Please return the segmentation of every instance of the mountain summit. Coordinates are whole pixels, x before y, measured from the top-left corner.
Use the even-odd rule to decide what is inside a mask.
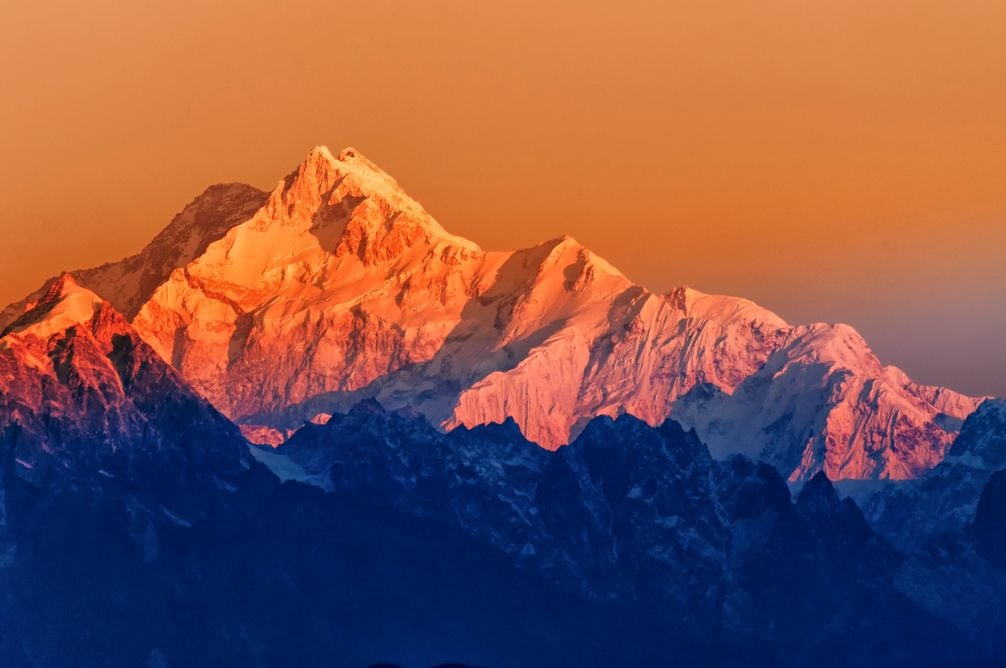
[[[71,274],[65,273],[50,283],[38,300],[26,303],[26,311],[17,319],[6,327],[3,332],[4,336],[11,333],[20,334],[30,333],[42,339],[73,326],[85,324],[93,318],[97,309],[102,305],[103,300],[92,292],[81,286]]]
[[[661,296],[635,284],[570,236],[511,252],[491,252],[449,233],[388,175],[353,148],[334,153],[319,146],[269,194],[239,185],[213,187],[196,200],[143,252],[122,262],[78,273],[82,283],[126,313],[137,333],[168,363],[254,440],[279,443],[308,420],[321,421],[371,396],[390,408],[410,406],[443,429],[514,420],[528,438],[551,450],[571,441],[592,418],[629,413],[655,426],[671,416],[696,431],[718,457],[736,451],[768,459],[793,480],[804,480],[823,470],[832,478],[913,478],[941,462],[963,418],[975,409],[978,401],[945,389],[915,385],[898,369],[883,366],[854,329],[843,325],[793,326],[749,301],[681,288]],[[0,327],[20,321],[30,299],[0,312]]]
[[[193,390],[140,337],[126,319],[101,297],[81,286],[73,276],[65,274],[47,284],[41,299],[6,329],[0,339],[0,457],[7,464],[0,478],[0,490],[10,502],[20,480],[30,488],[83,491],[91,496],[126,497],[135,516],[193,517],[201,512],[200,504],[221,481],[239,476],[252,465],[238,430]]]

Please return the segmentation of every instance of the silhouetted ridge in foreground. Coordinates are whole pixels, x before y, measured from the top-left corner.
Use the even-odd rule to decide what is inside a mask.
[[[4,432],[5,550],[0,586],[8,595],[0,607],[0,651],[5,665],[64,665],[84,655],[112,663],[143,664],[153,656],[169,665],[367,663],[388,659],[415,666],[456,659],[487,665],[647,665],[670,661],[695,665],[888,665],[912,658],[927,663],[999,656],[1002,648],[980,623],[967,629],[928,607],[930,590],[906,587],[905,577],[922,571],[872,531],[853,502],[841,499],[822,474],[809,481],[793,503],[783,478],[771,467],[739,457],[715,462],[695,436],[671,421],[655,429],[631,417],[595,419],[570,446],[550,454],[523,439],[511,423],[440,433],[419,416],[388,412],[370,401],[324,425],[308,425],[268,460],[316,483],[280,482],[261,464],[201,490],[203,512],[183,521],[172,513],[155,513],[135,522],[136,496],[19,477],[14,469],[9,428]],[[978,518],[969,573],[1003,578],[994,550],[997,533]]]

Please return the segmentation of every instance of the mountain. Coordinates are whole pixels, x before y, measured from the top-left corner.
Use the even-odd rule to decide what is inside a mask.
[[[972,522],[983,490],[995,472],[1006,467],[1006,400],[988,399],[967,418],[946,459],[936,467],[918,479],[879,487],[868,492],[862,500],[864,512],[877,531],[903,549],[911,551],[927,543],[941,533],[959,531]]]
[[[936,661],[970,656],[953,627],[913,602],[894,585],[904,557],[873,531],[853,501],[841,499],[823,473],[814,476],[793,503],[786,483],[773,467],[738,456],[716,462],[695,435],[669,420],[655,429],[630,416],[594,418],[570,445],[550,454],[522,438],[514,422],[438,433],[415,413],[391,413],[368,401],[322,425],[308,425],[270,455],[272,466],[288,471],[278,460],[289,458],[308,475],[327,477],[324,487],[344,505],[381,507],[438,526],[449,527],[492,547],[519,570],[586,601],[600,601],[653,615],[651,631],[659,637],[672,631],[690,639],[705,665],[805,665],[812,660],[829,665],[892,665],[912,658]]]
[[[976,665],[998,665],[1006,653],[1006,619],[1003,613],[1006,596],[1006,469],[985,474],[986,483],[977,487],[978,501],[968,498],[972,513],[962,526],[959,521],[959,513],[952,514],[942,530],[910,550],[895,577],[895,586],[919,606],[939,616],[962,633],[966,643],[977,655],[987,657],[985,662]],[[961,489],[974,489],[971,479],[964,479]],[[911,523],[918,517],[910,516],[903,521]],[[970,663],[959,658],[956,663]]]
[[[6,667],[86,665],[157,666],[232,666],[369,665],[391,660],[407,666],[430,666],[464,659],[475,665],[552,665],[651,664],[660,656],[688,657],[691,640],[677,633],[666,617],[621,604],[584,600],[518,569],[480,541],[432,522],[294,483],[280,484],[256,467],[230,491],[213,491],[206,512],[187,526],[168,519],[151,518],[136,540],[128,511],[86,503],[76,494],[47,502],[45,515],[19,512],[14,547],[0,565],[0,663]]]
[[[232,226],[245,220],[266,202],[267,193],[243,184],[223,184],[210,187],[185,208],[140,253],[120,261],[73,272],[74,279],[82,285],[96,291],[118,311],[131,319],[158,286],[166,280],[175,269],[183,266],[203,253],[208,245],[219,238]],[[51,280],[29,296],[0,310],[0,331],[36,304],[46,293]]]
[[[195,392],[143,340],[112,306],[66,274],[49,283],[46,291],[30,310],[8,325],[0,338],[0,456],[4,463],[2,482],[10,522],[12,504],[34,498],[38,489],[48,493],[70,493],[127,503],[136,520],[166,516],[185,523],[203,511],[203,503],[213,490],[242,475],[253,464],[237,429]]]
[[[848,325],[814,325],[793,327],[762,365],[730,393],[703,386],[677,402],[670,415],[696,428],[715,453],[732,450],[739,442],[750,455],[762,457],[790,474],[791,481],[803,480],[822,470],[832,479],[911,479],[921,476],[944,459],[964,418],[981,402],[943,388],[916,385],[898,368],[882,364],[860,335]]]
[[[954,623],[916,603],[895,586],[904,569],[901,556],[869,528],[854,503],[840,498],[822,473],[807,483],[794,503],[784,479],[770,466],[738,456],[716,462],[696,437],[670,420],[656,429],[630,416],[593,419],[570,446],[551,453],[524,439],[513,421],[441,433],[415,412],[390,413],[371,400],[320,425],[308,425],[277,449],[256,449],[284,477],[297,470],[313,485],[279,481],[259,466],[200,489],[202,512],[176,516],[170,488],[155,487],[142,505],[101,502],[117,491],[67,484],[7,503],[13,543],[0,562],[0,664],[14,666],[59,666],[86,660],[105,665],[366,665],[385,659],[418,666],[459,659],[481,665],[675,665],[770,666],[930,665],[981,658]],[[173,511],[135,516],[152,498]],[[90,481],[92,470],[79,466],[60,480]],[[121,480],[144,480],[142,469],[131,469]],[[975,633],[997,628],[978,619]]]
[[[233,183],[206,190],[140,253],[121,262],[60,276],[0,314],[0,660],[3,666],[120,665],[366,665],[388,660],[416,666],[463,660],[481,665],[998,665],[1004,653],[1006,575],[1006,402],[972,399],[942,388],[921,386],[879,361],[856,331],[844,325],[793,326],[749,301],[679,288],[663,296],[646,291],[568,236],[515,252],[489,252],[444,230],[387,175],[352,148],[335,155],[319,147],[270,194]],[[829,477],[863,480],[867,512],[837,492]],[[257,440],[283,443],[249,446],[241,431]],[[795,499],[786,480],[803,483]]]
[[[411,407],[444,430],[513,419],[527,438],[551,450],[573,440],[593,417],[631,414],[654,426],[670,417],[695,430],[719,458],[735,451],[768,460],[797,482],[823,470],[833,479],[915,478],[941,462],[960,425],[979,401],[948,390],[915,385],[898,369],[883,366],[856,332],[844,325],[793,326],[749,301],[681,288],[660,296],[634,284],[616,269],[568,236],[515,252],[487,251],[446,231],[389,176],[353,148],[335,155],[319,146],[268,195],[247,187],[223,186],[206,192],[141,254],[117,264],[78,273],[83,283],[128,314],[136,331],[197,390],[257,442],[280,443],[307,421],[322,421],[369,396],[392,408]],[[13,320],[27,305],[9,306],[0,322]]]

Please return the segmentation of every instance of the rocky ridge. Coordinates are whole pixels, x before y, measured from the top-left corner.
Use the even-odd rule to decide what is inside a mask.
[[[392,408],[410,406],[443,429],[515,420],[525,437],[551,450],[570,441],[596,416],[630,414],[657,426],[669,416],[696,430],[718,458],[738,451],[770,461],[796,482],[823,470],[833,479],[916,478],[942,461],[961,423],[980,401],[945,389],[915,385],[898,369],[883,366],[855,330],[843,325],[793,326],[749,301],[681,288],[663,296],[649,292],[568,236],[515,252],[487,251],[446,231],[389,176],[353,148],[335,155],[319,146],[268,195],[240,185],[208,190],[141,254],[120,263],[78,273],[81,282],[128,314],[136,331],[198,391],[258,442],[280,443],[307,421],[321,421],[369,396]],[[4,310],[0,326],[15,320],[30,300]]]

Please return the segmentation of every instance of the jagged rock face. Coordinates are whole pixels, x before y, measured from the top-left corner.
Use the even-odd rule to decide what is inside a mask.
[[[1006,400],[985,400],[965,422],[946,459],[919,479],[880,487],[867,496],[863,504],[865,514],[875,528],[900,548],[911,551],[944,532],[957,532],[972,521],[982,491],[995,471],[1006,466]]]
[[[825,649],[831,665],[852,665],[918,642],[931,631],[934,652],[948,652],[939,646],[946,634],[936,628],[918,632],[927,616],[894,589],[893,581],[901,560],[896,550],[873,532],[852,500],[840,499],[823,473],[816,474],[793,504],[786,482],[772,467],[737,456],[725,461],[714,461],[697,437],[670,420],[656,429],[628,416],[594,419],[569,446],[549,454],[522,438],[513,422],[438,433],[416,415],[389,414],[374,402],[367,402],[323,425],[307,425],[271,456],[296,462],[307,476],[328,475],[328,489],[350,504],[361,500],[458,530],[491,545],[521,569],[588,599],[627,601],[682,617],[681,624],[703,637],[711,633],[728,645],[742,638],[751,664],[802,665]],[[889,628],[884,639],[866,631],[886,620]],[[762,641],[774,650],[765,657],[757,652]],[[864,638],[862,644],[848,643],[849,634]]]
[[[684,571],[703,581],[717,577],[726,544],[728,519],[717,511],[714,463],[694,434],[687,434],[671,421],[657,429],[631,417],[595,419],[569,447],[551,454],[524,439],[514,423],[457,429],[445,435],[433,430],[423,418],[385,412],[377,403],[358,404],[349,414],[335,416],[325,425],[308,425],[277,450],[312,474],[327,473],[334,493],[350,494],[415,515],[444,521],[486,541],[524,567],[543,573],[561,585],[595,597],[645,591],[645,579],[660,576],[671,594],[677,593],[669,580],[680,582]],[[784,483],[776,476],[779,489],[788,504]]]
[[[307,425],[276,451],[302,467],[308,476],[328,475],[330,491],[354,496],[410,514],[451,524],[499,549],[522,567],[541,573],[562,586],[591,596],[642,595],[651,590],[680,605],[692,604],[709,582],[720,580],[725,565],[740,560],[759,540],[735,541],[733,534],[738,526],[760,533],[763,548],[773,522],[790,508],[789,492],[783,480],[772,468],[739,457],[716,463],[694,433],[686,433],[672,420],[655,429],[630,416],[594,419],[570,446],[550,454],[523,438],[513,421],[440,434],[419,416],[385,412],[376,402],[365,402],[321,425]]]
[[[602,290],[595,282],[549,312],[568,315],[552,324],[542,323],[548,336],[512,368],[492,372],[461,392],[449,425],[494,422],[513,416],[531,439],[550,447],[570,441],[593,416],[629,413],[653,425],[663,423],[675,401],[699,385],[710,384],[731,392],[742,379],[763,364],[776,338],[782,336],[784,321],[744,300],[708,296],[684,287],[666,298],[655,295],[618,277],[609,276],[610,289]],[[563,242],[568,248],[552,270],[580,266],[576,258],[585,251],[569,239]],[[546,296],[553,293],[546,281],[544,266],[529,298],[548,303]],[[542,425],[530,431],[526,426]]]
[[[716,454],[741,446],[748,454],[759,455],[789,474],[791,481],[807,479],[822,470],[832,479],[910,479],[920,476],[943,460],[956,434],[954,421],[963,418],[975,408],[978,401],[944,389],[916,385],[898,368],[882,365],[859,334],[847,325],[816,325],[791,328],[763,366],[746,378],[732,394],[714,391],[686,397],[672,408],[671,415],[685,423],[694,425]]]
[[[83,282],[128,314],[139,334],[195,388],[257,441],[278,443],[308,420],[320,421],[370,396],[393,408],[410,406],[444,429],[514,420],[529,439],[551,450],[572,440],[594,416],[629,413],[655,426],[670,416],[696,430],[718,456],[737,451],[764,456],[797,481],[823,470],[832,478],[911,478],[939,462],[975,400],[943,389],[916,386],[897,369],[882,366],[855,331],[843,326],[792,327],[773,314],[743,299],[705,295],[685,287],[661,297],[638,286],[568,236],[515,252],[489,252],[447,232],[388,176],[353,148],[334,155],[319,147],[269,195],[232,186],[205,194],[138,257],[81,274]],[[8,321],[25,308],[9,307]]]
[[[415,203],[405,198],[392,180],[350,149],[337,158],[319,148],[271,194],[265,206],[210,247],[203,255],[174,273],[137,315],[134,323],[152,345],[217,406],[240,422],[292,428],[320,411],[329,397],[360,391],[387,375],[432,358],[459,319],[462,310],[483,279],[485,256],[475,245],[447,234]],[[284,421],[285,410],[297,416]]]
[[[4,478],[8,493],[14,478],[33,487],[117,498],[134,497],[150,514],[171,513],[180,518],[196,513],[197,488],[241,474],[251,464],[238,430],[204,400],[196,395],[108,303],[65,276],[52,282],[34,308],[9,325],[0,340],[0,452],[5,463]]]
[[[991,470],[1006,468],[1006,400],[998,399],[991,399],[985,401],[965,422],[949,453],[949,461],[956,462],[976,468]]]
[[[895,585],[904,595],[964,635],[967,647],[982,660],[957,658],[957,662],[997,666],[1006,651],[1006,619],[1003,614],[1006,585],[1006,471],[1001,470],[1006,454],[1006,401],[986,400],[966,421],[946,460],[921,479],[884,485],[866,497],[864,511],[872,526],[895,543],[906,557],[896,574]]]

